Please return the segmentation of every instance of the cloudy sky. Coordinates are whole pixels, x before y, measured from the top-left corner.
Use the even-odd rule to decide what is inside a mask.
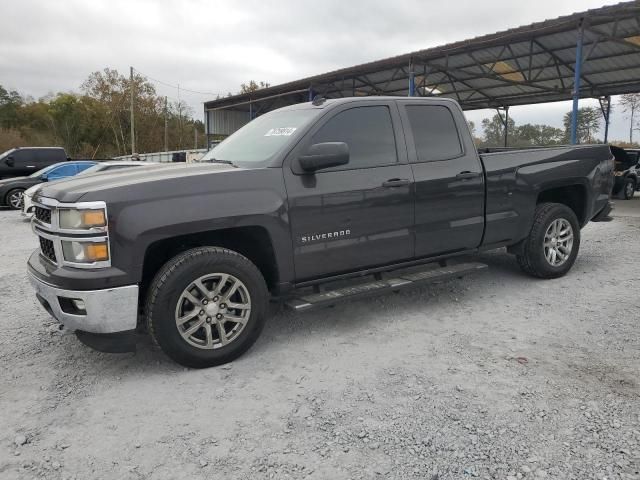
[[[539,0],[532,2],[505,0],[406,1],[372,0],[279,1],[151,0],[2,0],[0,36],[0,84],[37,98],[51,92],[76,91],[90,72],[108,67],[127,73],[130,65],[153,79],[159,93],[177,99],[178,90],[166,84],[207,93],[203,95],[181,91],[181,97],[189,103],[198,117],[202,116],[202,102],[212,99],[215,93],[237,92],[240,84],[254,78],[276,84],[336,69],[464,39],[616,2],[604,0]],[[561,126],[563,113],[570,110],[570,103],[561,103],[511,108],[511,114],[517,123],[546,123]],[[612,138],[626,138],[625,116],[619,107],[612,117]],[[470,112],[469,117],[476,122],[494,112]],[[581,105],[598,104],[586,99]]]

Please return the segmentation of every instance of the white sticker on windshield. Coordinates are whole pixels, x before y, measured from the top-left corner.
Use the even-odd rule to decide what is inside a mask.
[[[277,128],[273,128],[267,131],[264,136],[288,136],[292,135],[295,131],[297,127],[281,127]]]

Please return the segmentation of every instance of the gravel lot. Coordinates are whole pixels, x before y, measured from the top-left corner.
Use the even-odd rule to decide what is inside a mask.
[[[135,354],[113,355],[97,353],[81,345],[73,336],[61,336],[35,299],[25,275],[25,260],[37,242],[17,212],[0,210],[0,294],[0,478],[153,479],[193,478],[438,479],[486,478],[491,479],[640,479],[640,197],[630,202],[619,201],[615,222],[589,225],[583,232],[582,250],[570,275],[558,280],[540,281],[521,275],[513,258],[498,251],[481,256],[491,269],[474,277],[304,314],[278,312],[250,352],[231,365],[205,370],[183,370],[144,340]]]

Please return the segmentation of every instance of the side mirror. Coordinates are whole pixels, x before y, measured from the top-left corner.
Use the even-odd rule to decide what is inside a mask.
[[[347,164],[349,161],[349,148],[347,144],[343,142],[325,142],[311,145],[306,155],[300,156],[298,160],[301,167],[305,172],[314,172],[318,170]]]
[[[8,167],[12,167],[15,165],[15,161],[14,157],[10,155],[5,160],[6,165],[10,166]]]
[[[44,181],[48,181],[49,178],[48,178],[47,174],[43,174],[39,176],[40,180]]]

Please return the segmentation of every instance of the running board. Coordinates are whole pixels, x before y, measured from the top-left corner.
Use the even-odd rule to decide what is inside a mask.
[[[331,305],[344,300],[358,298],[390,291],[396,291],[407,287],[459,277],[486,269],[488,265],[475,262],[470,262],[421,271],[397,275],[392,278],[374,281],[367,283],[335,289],[317,293],[311,293],[304,295],[294,295],[284,300],[285,306],[296,311],[304,311],[314,308]]]

